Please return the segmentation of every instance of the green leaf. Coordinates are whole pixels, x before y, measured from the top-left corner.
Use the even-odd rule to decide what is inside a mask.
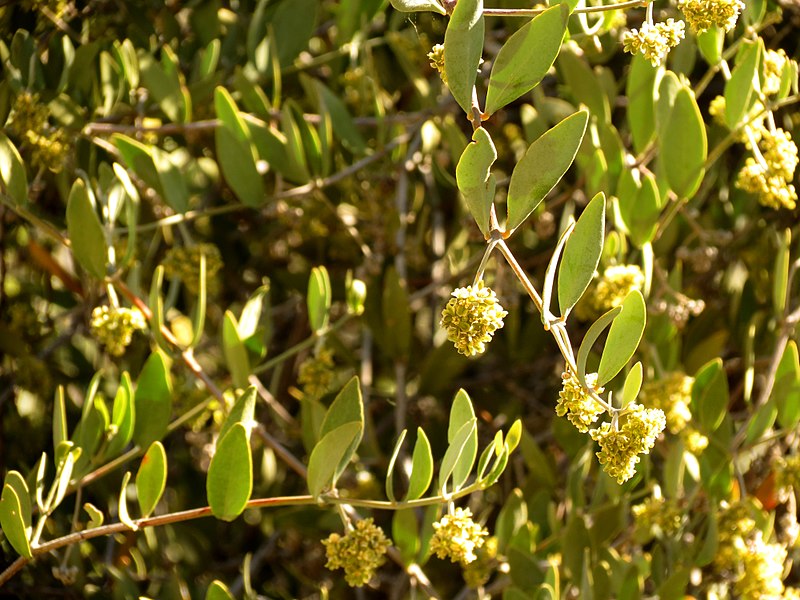
[[[90,274],[100,279],[105,278],[107,254],[105,236],[102,226],[95,210],[91,195],[85,184],[80,178],[74,182],[69,195],[66,216],[68,233],[73,254],[82,267]]]
[[[206,485],[208,502],[213,515],[221,520],[232,521],[241,514],[250,498],[253,484],[252,457],[248,430],[240,423],[235,423],[226,434],[224,438],[218,440],[216,450],[209,467]]]
[[[359,425],[360,431],[345,450],[340,463],[334,473],[334,481],[338,478],[346,467],[362,439],[364,424],[364,414],[363,401],[359,379],[353,376],[337,395],[327,412],[321,426],[319,436],[323,437],[345,424],[355,423]]]
[[[467,145],[460,158],[456,170],[456,178],[458,187],[464,198],[467,206],[483,234],[488,237],[490,226],[490,211],[493,200],[493,195],[487,195],[487,188],[490,176],[490,170],[497,157],[497,152],[491,137],[487,130],[482,127],[473,132],[472,142]]]
[[[134,414],[138,416],[134,425],[133,440],[141,448],[146,448],[153,442],[162,438],[166,432],[172,408],[172,390],[171,377],[165,356],[158,350],[149,356],[138,378],[134,400]]]
[[[635,245],[640,248],[652,241],[657,231],[659,218],[661,214],[662,204],[655,178],[651,173],[642,174],[636,169],[625,169],[621,175],[618,191],[618,201],[619,213],[629,236]]]
[[[387,269],[384,281],[382,301],[383,327],[388,334],[384,339],[387,354],[398,359],[406,359],[410,350],[411,336],[411,319],[409,295],[405,280],[400,277],[396,268],[392,266]]]
[[[224,127],[217,127],[215,136],[217,160],[227,183],[239,201],[247,206],[254,207],[262,206],[266,198],[266,193],[261,175],[259,173],[249,145],[238,140],[230,130]]]
[[[68,439],[68,431],[66,410],[64,390],[63,386],[59,385],[56,391],[54,402],[53,415],[53,449],[57,448],[60,444]]]
[[[486,104],[486,113],[491,114],[533,89],[548,72],[559,53],[569,17],[569,7],[563,3],[548,9],[517,30],[505,43],[499,51],[492,67],[488,88]]]
[[[521,440],[522,436],[522,423],[520,419],[516,419],[508,431],[505,442],[508,447],[509,453],[513,452],[517,447]]]
[[[205,252],[201,252],[199,258],[198,281],[198,293],[193,313],[192,326],[192,338],[187,349],[194,349],[201,340],[205,326],[205,320],[207,309],[207,260]]]
[[[407,429],[403,429],[400,434],[396,442],[388,463],[387,472],[385,483],[385,487],[386,495],[390,502],[396,502],[396,497],[394,491],[394,486],[393,477],[395,465],[402,445],[407,433]]]
[[[161,442],[155,441],[150,447],[142,458],[135,482],[138,500],[142,517],[148,517],[155,508],[165,489],[167,476],[167,458],[165,450]]]
[[[465,448],[470,445],[476,430],[476,419],[473,418],[462,426],[450,442],[441,463],[438,484],[438,489],[440,493],[445,493],[447,485]],[[449,492],[456,492],[461,487],[454,484]]]
[[[81,448],[72,448],[72,442],[64,442],[62,446],[68,450],[62,456],[58,463],[54,485],[55,489],[52,500],[46,508],[51,510],[59,505],[63,501],[71,479],[76,461],[81,455]]]
[[[234,597],[225,584],[218,580],[214,580],[210,585],[206,593],[205,600],[234,600]]]
[[[126,447],[133,437],[135,421],[135,409],[133,388],[130,376],[127,372],[123,372],[113,403],[111,423],[116,429],[116,434],[111,438],[105,454],[108,457],[114,457]]]
[[[749,445],[761,439],[768,429],[772,427],[775,422],[778,412],[777,404],[771,399],[766,404],[759,406],[753,414],[749,422],[746,433],[745,444]]]
[[[588,121],[589,113],[582,110],[568,117],[534,141],[513,170],[508,191],[508,215],[507,230],[511,232],[520,226],[564,175],[572,163],[582,142]]]
[[[714,26],[705,31],[697,34],[696,39],[698,48],[706,61],[709,65],[713,66],[718,64],[722,57],[722,51],[724,40],[724,31],[718,27]]]
[[[621,402],[622,407],[626,406],[636,399],[640,391],[643,379],[643,368],[641,362],[637,362],[628,373],[625,380],[622,393]]]
[[[132,530],[137,530],[138,526],[130,517],[127,505],[127,489],[131,476],[131,472],[126,471],[123,477],[118,502],[118,516],[120,521]]]
[[[736,65],[731,74],[730,78],[726,81],[724,90],[725,104],[725,120],[729,128],[734,129],[738,127],[757,98],[760,87],[758,70],[763,48],[763,42],[757,42],[743,41],[737,56]]]
[[[710,361],[700,368],[696,374],[692,390],[691,412],[697,416],[700,424],[707,433],[713,433],[721,424],[728,410],[729,394],[727,377],[720,357]]]
[[[787,344],[780,361],[776,372],[772,395],[775,400],[778,409],[777,420],[780,426],[788,431],[795,428],[800,420],[800,359],[797,345],[794,340],[790,340]]]
[[[246,348],[238,333],[238,325],[235,317],[232,312],[228,310],[224,315],[222,332],[223,352],[227,366],[231,374],[234,385],[240,388],[246,387],[248,383],[248,378],[251,372],[249,359]]]
[[[257,392],[255,386],[250,386],[238,397],[226,419],[222,425],[218,434],[220,439],[225,436],[234,424],[241,423],[249,433],[255,424],[255,408]]]
[[[782,234],[778,233],[778,246],[776,254],[773,272],[773,284],[772,295],[773,307],[778,318],[782,315],[786,305],[789,274],[791,238],[791,229],[787,228]]]
[[[43,451],[35,468],[34,491],[37,507],[40,512],[45,512],[46,510],[44,495],[45,479],[47,468],[47,453]]]
[[[335,486],[337,478],[336,474],[345,458],[349,459],[348,453],[351,457],[353,452],[348,452],[355,442],[363,434],[363,426],[357,422],[351,422],[340,426],[321,437],[320,441],[314,448],[309,459],[307,479],[310,494],[317,499],[324,489]]]
[[[577,375],[580,382],[584,389],[588,387],[585,380],[586,370],[586,364],[592,348],[594,344],[601,334],[612,322],[618,314],[622,311],[622,307],[618,306],[608,311],[596,320],[590,327],[581,343],[578,351],[576,364],[578,371]]]
[[[643,296],[638,290],[633,290],[628,295],[621,306],[623,311],[616,317],[611,325],[606,343],[600,361],[597,385],[602,386],[608,382],[625,366],[636,351],[644,331],[646,320],[646,308]]]
[[[164,201],[175,211],[182,214],[188,210],[189,206],[189,190],[187,184],[185,174],[181,170],[178,165],[174,164],[173,160],[170,154],[154,146],[151,150],[152,161],[158,174]]]
[[[99,509],[89,502],[83,504],[84,510],[89,517],[89,521],[86,526],[87,530],[96,528],[102,526],[104,519],[104,514]]]
[[[308,284],[307,305],[310,325],[313,331],[319,332],[328,326],[330,309],[332,300],[332,292],[330,280],[327,270],[323,265],[312,269]]]
[[[464,389],[459,389],[454,398],[450,413],[448,432],[448,443],[452,443],[457,436],[462,427],[468,423],[476,421],[473,406],[468,394]],[[475,427],[463,446],[457,460],[452,468],[453,489],[456,490],[461,488],[471,473],[477,454],[478,441],[477,436],[477,427]]]
[[[404,12],[416,12],[425,11],[436,12],[445,16],[446,12],[442,4],[437,0],[391,0],[391,4],[396,10]]]
[[[27,484],[21,473],[15,470],[11,470],[6,474],[4,484],[12,487],[16,494],[20,504],[21,511],[21,515],[25,528],[29,536],[31,530],[32,502]]]
[[[415,509],[405,509],[395,511],[392,521],[392,541],[394,545],[399,551],[404,565],[408,565],[414,562],[414,558],[420,549],[420,534],[418,530],[418,523]]]
[[[698,567],[703,567],[711,564],[718,553],[719,540],[718,529],[718,522],[717,513],[714,509],[708,512],[706,533],[701,547],[694,559],[693,564]]]
[[[184,122],[189,118],[188,109],[177,72],[169,73],[156,61],[152,55],[141,52],[139,56],[139,63],[141,82],[148,91],[150,96],[155,100],[168,119],[173,122]]]
[[[485,25],[483,15],[483,0],[459,0],[449,20],[445,35],[444,46],[444,70],[448,86],[454,98],[466,113],[471,113],[473,90],[483,49]]]
[[[578,220],[572,233],[566,244],[558,275],[558,298],[562,316],[566,315],[578,301],[585,291],[594,276],[602,251],[605,227],[605,196],[599,192],[586,207]]]
[[[163,265],[158,265],[155,270],[152,278],[148,301],[151,312],[150,323],[150,330],[158,347],[165,351],[170,351],[162,332],[162,328],[165,327],[164,320],[164,304],[161,292],[162,288],[165,269]]]
[[[24,206],[28,204],[28,199],[27,176],[24,164],[18,151],[9,138],[4,134],[0,132],[0,184],[2,184],[2,191],[10,197],[17,206]]]
[[[363,137],[355,124],[352,117],[343,101],[319,80],[315,80],[314,83],[321,102],[327,110],[332,120],[333,131],[347,149],[354,154],[359,155],[364,153],[367,147]]]
[[[628,106],[626,114],[633,141],[633,147],[637,153],[642,153],[655,135],[655,102],[656,82],[658,71],[642,54],[637,53],[631,61],[631,66],[626,85],[626,96],[628,100]]]
[[[32,558],[32,554],[29,540],[30,534],[30,527],[25,525],[26,519],[21,500],[12,485],[6,482],[3,487],[2,494],[0,498],[0,526],[5,537],[17,553],[26,558]]]
[[[707,137],[704,123],[692,91],[683,86],[678,92],[666,126],[661,137],[661,162],[670,188],[681,198],[690,199],[699,187],[705,172],[704,165],[707,155]]]
[[[566,85],[565,87],[578,103],[584,104],[595,118],[602,122],[611,122],[611,113],[609,99],[601,84],[601,79],[598,75],[589,65],[586,58],[579,55],[568,49],[560,53],[558,60],[558,68],[562,75]]]
[[[426,435],[422,429],[417,427],[417,437],[412,457],[412,465],[409,477],[409,485],[405,500],[408,501],[420,498],[427,490],[432,480],[434,463],[430,443]]]
[[[483,479],[482,483],[483,487],[490,487],[497,481],[504,471],[508,463],[509,453],[507,447],[504,447],[501,453],[498,454],[492,467],[488,475]]]

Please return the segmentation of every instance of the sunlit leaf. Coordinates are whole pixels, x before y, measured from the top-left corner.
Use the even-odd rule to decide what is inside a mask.
[[[483,49],[485,27],[483,13],[483,0],[459,0],[449,20],[445,35],[444,46],[444,70],[448,87],[454,98],[466,113],[470,113],[472,104],[473,90]]]
[[[601,192],[587,205],[577,222],[575,228],[566,244],[558,274],[558,295],[561,314],[565,315],[578,301],[585,291],[594,276],[602,251],[605,227],[605,197]]]
[[[167,458],[165,450],[162,444],[156,440],[150,447],[143,457],[135,481],[137,495],[142,517],[147,517],[151,514],[161,497],[166,487],[167,469]]]
[[[240,423],[235,423],[217,444],[216,450],[209,466],[206,484],[207,497],[213,515],[221,520],[232,521],[242,513],[251,494],[253,485],[252,458],[248,430]]]

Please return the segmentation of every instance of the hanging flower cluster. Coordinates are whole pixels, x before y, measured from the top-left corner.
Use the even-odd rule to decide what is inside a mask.
[[[466,565],[471,563],[477,559],[475,551],[484,544],[488,531],[473,521],[470,509],[455,508],[452,512],[445,514],[438,522],[433,524],[435,532],[431,540],[430,546],[431,552],[441,559],[447,558],[455,563]]]
[[[557,416],[565,416],[581,433],[586,433],[592,425],[606,409],[584,390],[576,375],[566,371],[562,376],[563,386],[559,394],[556,412]],[[586,384],[593,388],[597,380],[597,373],[586,375]],[[602,394],[602,388],[596,391]]]
[[[678,45],[685,35],[685,24],[681,21],[676,21],[671,18],[665,22],[654,24],[644,23],[640,29],[632,29],[622,34],[623,51],[633,54],[641,52],[648,61],[655,67],[662,64],[671,48]]]
[[[326,549],[327,562],[326,567],[331,570],[338,569],[344,569],[346,583],[353,587],[363,586],[371,580],[376,571],[385,561],[385,554],[392,543],[386,538],[382,529],[375,525],[371,517],[357,522],[352,530],[344,536],[334,533],[322,542]]]

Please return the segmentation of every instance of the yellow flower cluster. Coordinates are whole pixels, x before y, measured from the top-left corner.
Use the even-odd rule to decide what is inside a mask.
[[[685,35],[685,24],[681,21],[676,21],[670,17],[666,22],[654,24],[644,23],[639,31],[635,28],[622,34],[623,51],[633,54],[641,52],[648,61],[655,67],[659,66],[665,59],[670,49],[678,45]]]
[[[363,586],[370,581],[376,571],[385,561],[385,554],[392,543],[386,538],[382,529],[374,524],[372,517],[357,522],[354,528],[344,536],[334,533],[322,542],[326,549],[327,562],[326,567],[331,570],[338,569],[343,569],[345,573],[345,579],[351,587]]]
[[[631,507],[637,529],[658,536],[664,535],[671,536],[679,532],[684,520],[684,512],[679,508],[674,500],[667,500],[660,496],[654,496],[647,499],[642,503]]]
[[[329,390],[334,378],[334,364],[332,351],[323,347],[315,356],[307,358],[299,367],[298,378],[298,382],[301,386],[305,397],[317,399],[321,397]]]
[[[484,544],[475,552],[476,559],[464,567],[462,572],[465,582],[469,587],[474,589],[484,585],[487,583],[496,565],[496,559],[499,545],[497,537],[492,536],[486,539]]]
[[[709,441],[707,437],[691,427],[689,427],[683,431],[683,438],[686,449],[691,453],[695,455],[699,455],[708,447]]]
[[[105,346],[110,355],[121,356],[132,340],[132,336],[135,331],[145,329],[146,325],[145,318],[139,310],[102,305],[95,308],[92,313],[90,324],[92,335]]]
[[[453,512],[449,512],[433,525],[435,531],[430,543],[430,551],[440,558],[449,558],[452,562],[467,565],[476,560],[475,550],[483,546],[488,531],[472,520],[472,514],[469,509],[455,508]]]
[[[660,408],[666,416],[668,430],[673,434],[679,434],[693,418],[689,406],[694,379],[682,372],[673,372],[657,380],[646,382],[642,387],[639,398],[643,405],[652,408]]]
[[[435,44],[432,48],[428,55],[431,67],[438,71],[443,82],[447,84],[444,65],[444,44]]]
[[[775,209],[782,208],[795,209],[797,194],[795,188],[791,183],[798,163],[798,149],[788,132],[778,128],[774,132],[767,129],[761,130],[758,148],[750,148],[759,158],[749,157],[737,177],[736,186],[746,191],[757,195],[761,204]]]
[[[592,425],[604,411],[603,407],[583,389],[577,377],[569,372],[564,372],[562,376],[563,386],[560,392],[556,409],[556,414],[561,417],[566,415],[568,420],[581,432],[586,433]],[[587,386],[594,387],[597,380],[597,373],[586,375]],[[603,392],[601,388],[598,392]]]
[[[627,265],[615,265],[605,268],[600,278],[593,283],[575,307],[576,315],[579,319],[586,321],[594,320],[609,310],[622,304],[629,293],[635,289],[641,290],[644,285],[645,279],[640,267],[636,265],[629,264]]]
[[[796,492],[800,492],[800,455],[794,455],[786,457],[782,457],[777,460],[775,467],[776,486],[782,493],[787,493],[791,490],[795,490]]]
[[[763,541],[761,532],[759,530],[754,537],[746,546],[746,550],[741,557],[740,568],[740,575],[735,584],[735,590],[742,600],[769,600],[780,597],[784,591],[784,586],[782,580],[787,551],[781,544],[770,544]]]
[[[726,102],[725,97],[721,95],[718,95],[713,98],[709,104],[708,111],[714,122],[715,123],[722,126],[727,126],[725,114],[726,112]]]
[[[605,472],[622,484],[635,475],[635,466],[640,460],[639,454],[648,454],[666,425],[666,417],[661,409],[650,409],[633,403],[625,410],[629,411],[620,419],[624,421],[621,426],[617,423],[603,423],[599,428],[590,430],[590,436],[600,445],[600,451],[596,455]]]
[[[762,83],[762,91],[766,96],[777,94],[780,90],[782,78],[782,73],[786,64],[788,57],[783,49],[776,50],[766,50],[764,57],[764,79]]]
[[[190,246],[179,246],[171,247],[162,263],[167,277],[178,277],[190,292],[195,294],[199,293],[199,275],[201,254],[206,256],[206,277],[209,292],[213,292],[215,276],[223,266],[220,250],[212,243],[201,243]]]
[[[742,502],[737,502],[731,505],[722,502],[718,518],[718,549],[713,562],[719,571],[735,571],[740,563],[742,556],[746,551],[746,540],[755,535],[756,527],[755,521],[750,515],[748,506]]]
[[[495,331],[503,326],[503,319],[507,314],[497,300],[495,292],[479,281],[476,285],[457,289],[452,292],[452,296],[442,313],[441,326],[447,330],[449,340],[453,342],[459,353],[469,356],[484,353],[485,345],[490,342]]]
[[[66,134],[63,129],[53,127],[48,123],[49,112],[46,106],[40,100],[39,95],[26,92],[22,92],[16,98],[12,109],[9,130],[23,140],[25,146],[29,149],[32,162],[53,172],[59,172],[63,167],[66,157],[70,150],[70,144]]]
[[[687,22],[694,32],[700,33],[714,26],[721,28],[726,32],[730,31],[735,26],[739,16],[745,5],[742,0],[682,0],[677,3]]]

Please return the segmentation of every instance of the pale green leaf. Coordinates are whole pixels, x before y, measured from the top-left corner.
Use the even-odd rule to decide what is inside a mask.
[[[632,290],[622,304],[622,311],[617,316],[612,323],[599,365],[597,385],[602,386],[608,382],[625,366],[636,351],[644,331],[646,319],[646,308],[643,296],[638,290]]]
[[[76,259],[87,272],[100,279],[104,278],[106,274],[106,267],[107,253],[105,235],[89,191],[82,179],[77,179],[72,186],[69,196],[66,214],[67,228],[73,254]]]
[[[232,521],[241,514],[250,498],[253,484],[252,459],[248,430],[240,423],[235,423],[226,434],[224,438],[218,440],[216,450],[209,466],[206,487],[208,501],[213,515],[221,520]]]
[[[725,101],[725,121],[731,129],[737,128],[758,97],[760,88],[758,71],[763,49],[763,43],[759,38],[757,42],[751,42],[745,39],[740,47],[735,67],[732,72],[730,77],[725,83],[724,93]]]
[[[391,4],[396,10],[404,12],[414,12],[427,11],[436,12],[442,15],[447,14],[441,3],[437,0],[391,0]]]
[[[474,86],[483,49],[485,24],[483,14],[483,0],[459,0],[449,20],[445,35],[444,46],[444,70],[448,86],[454,98],[466,113],[470,113],[472,104]]]
[[[426,492],[432,480],[434,463],[430,444],[428,439],[422,428],[417,428],[417,437],[412,457],[412,465],[411,472],[409,476],[409,487],[406,497],[406,501],[418,499]]]
[[[223,350],[223,354],[234,383],[237,387],[242,388],[247,386],[250,373],[250,366],[249,359],[246,348],[238,333],[238,325],[235,317],[231,311],[226,311],[224,315],[222,332]]]
[[[482,127],[473,132],[472,142],[467,145],[462,154],[456,168],[456,178],[458,187],[462,194],[469,210],[484,235],[488,235],[490,226],[490,211],[494,197],[487,194],[487,184],[489,180],[491,166],[497,158],[497,152],[491,137],[487,130]]]
[[[132,530],[137,530],[138,526],[130,517],[127,504],[127,489],[131,476],[131,471],[126,471],[123,477],[118,502],[118,516],[120,521]]]
[[[0,498],[0,527],[5,538],[11,545],[17,553],[26,558],[32,558],[32,554],[29,540],[30,534],[30,528],[25,526],[25,518],[21,501],[17,493],[12,485],[5,483]]]
[[[699,423],[708,434],[714,432],[721,424],[728,410],[729,398],[729,392],[727,376],[721,359],[717,358],[710,361],[700,368],[696,374],[692,390],[691,412],[696,415]]]
[[[462,426],[449,444],[441,463],[438,484],[438,489],[441,494],[447,491],[447,486],[465,448],[472,445],[471,442],[476,432],[476,419],[473,418]],[[450,493],[457,491],[461,487],[454,484],[449,490]]]
[[[218,435],[221,440],[235,423],[240,423],[245,427],[247,431],[251,431],[255,423],[255,408],[257,392],[255,386],[250,386],[238,397],[221,427]]]
[[[329,432],[323,436],[313,450],[309,459],[307,478],[310,494],[316,498],[327,488],[334,487],[337,479],[336,473],[339,469],[340,464],[348,462],[352,454],[353,442],[363,434],[363,426],[358,422],[349,422]]]
[[[643,377],[643,368],[641,362],[637,362],[627,374],[624,384],[620,403],[623,408],[635,400],[641,388]]]
[[[327,269],[323,265],[312,269],[308,283],[307,304],[309,320],[312,330],[316,332],[323,330],[328,326],[330,309],[332,300],[332,291],[331,284]]]
[[[225,584],[218,580],[214,580],[210,585],[206,593],[205,600],[234,600],[234,597]]]
[[[28,197],[27,176],[24,164],[18,151],[9,138],[4,134],[0,132],[0,190],[7,195],[19,206],[25,206],[28,202]]]
[[[159,351],[155,351],[147,360],[138,378],[134,400],[134,414],[138,416],[135,420],[133,436],[134,442],[141,448],[146,448],[153,442],[162,438],[166,432],[172,408],[172,388],[171,377],[165,356]]]
[[[585,377],[586,373],[586,364],[592,348],[594,344],[601,334],[612,322],[622,309],[620,305],[606,312],[593,323],[585,335],[579,347],[576,363],[578,371],[577,375],[580,382],[584,388],[588,388]]]
[[[142,458],[135,482],[138,500],[142,517],[148,517],[155,508],[165,489],[167,476],[167,458],[165,450],[161,442],[155,441],[150,447]]]
[[[534,88],[548,72],[560,51],[570,12],[568,6],[562,3],[546,10],[516,31],[505,43],[498,53],[491,70],[486,103],[486,113],[490,115]]]
[[[594,276],[602,251],[605,227],[605,196],[599,192],[586,207],[578,220],[572,233],[566,244],[558,275],[558,297],[561,314],[565,315],[578,301],[585,291]]]
[[[385,486],[386,495],[390,502],[396,502],[396,497],[394,491],[394,482],[393,478],[396,461],[399,455],[402,445],[407,433],[407,429],[403,429],[400,434],[396,442],[388,463]]]
[[[583,139],[589,116],[587,111],[579,111],[565,119],[534,141],[513,170],[509,186],[507,199],[508,211],[507,231],[512,231],[519,227],[564,175],[572,163]]]
[[[704,122],[692,91],[685,87],[681,87],[677,94],[666,126],[660,139],[662,165],[670,188],[681,198],[690,199],[699,187],[705,172],[704,166],[707,156],[707,140]]]

